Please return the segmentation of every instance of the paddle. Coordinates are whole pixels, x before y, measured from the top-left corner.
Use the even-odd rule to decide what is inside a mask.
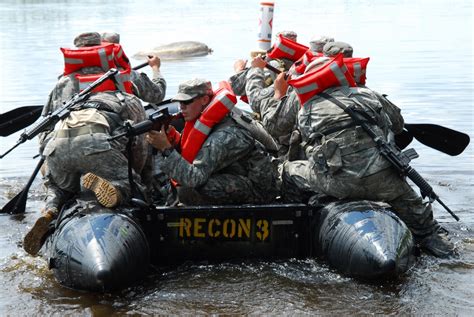
[[[467,134],[441,126],[432,124],[405,124],[404,127],[413,137],[421,143],[426,145],[432,148],[452,156],[456,156],[463,152],[470,142],[470,138]]]
[[[28,182],[25,186],[21,192],[20,192],[7,203],[0,211],[0,213],[16,214],[25,212],[27,198],[29,190],[40,169],[44,162],[44,158],[41,158],[36,167]]]
[[[37,120],[41,115],[43,107],[42,105],[36,105],[32,106],[26,106],[17,108],[5,113],[0,115],[0,136],[8,136],[29,126]],[[148,61],[133,67],[133,70],[138,70],[148,65]]]

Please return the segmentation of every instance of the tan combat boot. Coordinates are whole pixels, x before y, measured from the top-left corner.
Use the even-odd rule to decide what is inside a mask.
[[[25,236],[23,242],[23,247],[25,251],[29,254],[34,256],[38,254],[39,251],[43,245],[49,231],[49,226],[52,221],[57,217],[57,208],[53,208],[43,212],[41,216],[37,219],[35,223],[28,233]]]
[[[108,181],[92,173],[88,173],[83,176],[82,181],[83,187],[92,191],[93,191],[99,203],[103,206],[109,208],[115,207],[120,203],[121,197],[118,189],[114,186]]]

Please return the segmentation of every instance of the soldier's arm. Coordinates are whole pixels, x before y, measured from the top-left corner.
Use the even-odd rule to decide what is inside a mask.
[[[177,151],[173,151],[169,157],[160,159],[161,170],[171,178],[175,179],[179,183],[184,186],[195,188],[204,185],[212,174],[240,159],[247,155],[253,147],[254,140],[240,129],[234,127],[213,132],[206,141],[192,164],[186,161]]]

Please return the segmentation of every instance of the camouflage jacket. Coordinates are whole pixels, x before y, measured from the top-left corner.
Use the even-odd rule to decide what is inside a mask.
[[[280,100],[273,99],[274,91],[273,85],[269,87],[265,88],[264,77],[264,73],[261,69],[255,68],[248,72],[247,78],[246,91],[252,109],[260,114],[260,119],[265,129],[281,144],[285,144],[285,141],[296,127],[297,115],[300,108],[300,104],[296,94],[290,87],[287,95]]]
[[[240,126],[230,117],[226,117],[222,122],[215,126],[202,146],[195,159],[192,164],[186,161],[177,151],[173,151],[167,158],[162,157],[158,155],[159,158],[157,162],[165,174],[174,179],[183,186],[197,188],[204,185],[213,174],[226,174],[237,175],[249,178],[254,185],[256,191],[263,196],[271,194],[275,194],[277,177],[275,168],[271,162],[271,158],[267,155],[258,147],[256,142],[247,130]]]
[[[160,72],[154,72],[152,81],[145,73],[132,70],[131,75],[131,80],[133,84],[134,94],[142,100],[151,103],[160,103],[164,99],[166,92],[166,81],[162,76]]]
[[[331,175],[342,169],[347,173],[357,177],[364,177],[373,174],[390,166],[390,163],[381,156],[375,143],[362,127],[354,124],[353,120],[345,111],[335,104],[319,95],[315,95],[301,109],[298,116],[298,125],[306,151],[306,155],[309,159],[314,161],[319,170],[327,170]],[[368,88],[333,87],[324,91],[344,104],[366,113],[378,124],[372,126],[378,135],[389,142],[394,142],[394,131],[398,131],[403,122],[399,109],[390,102],[380,102],[380,97]]]

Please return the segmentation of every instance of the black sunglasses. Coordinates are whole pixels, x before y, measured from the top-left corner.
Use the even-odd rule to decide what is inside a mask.
[[[200,96],[197,96],[189,100],[185,101],[180,101],[180,103],[184,105],[188,105],[192,103],[195,99],[199,97]]]

